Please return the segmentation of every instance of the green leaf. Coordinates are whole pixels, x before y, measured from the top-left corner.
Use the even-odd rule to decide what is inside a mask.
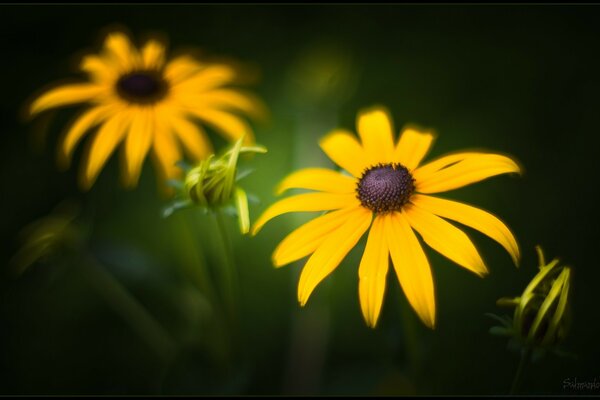
[[[248,168],[249,169],[239,170],[238,169],[237,175],[235,179],[237,181],[239,181],[249,175],[253,172],[254,172],[254,169]]]
[[[173,202],[170,206],[165,207],[162,212],[162,217],[165,218],[169,217],[171,215],[176,211],[190,206],[194,203],[188,200],[180,200],[182,201],[177,201]]]

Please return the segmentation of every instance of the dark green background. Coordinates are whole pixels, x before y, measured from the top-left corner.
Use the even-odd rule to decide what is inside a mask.
[[[295,393],[359,394],[506,394],[518,363],[518,355],[506,350],[506,340],[487,334],[494,321],[484,316],[485,312],[503,313],[495,304],[497,297],[518,295],[536,271],[535,244],[573,266],[573,326],[563,348],[578,355],[576,360],[550,356],[526,369],[522,393],[596,394],[600,392],[563,389],[564,379],[599,380],[598,263],[597,172],[600,99],[600,6],[364,5],[64,6],[0,6],[0,138],[2,277],[0,300],[0,394],[195,394],[218,393],[268,394]],[[270,150],[248,162],[257,170],[242,185],[263,200],[250,208],[252,221],[274,200],[273,187],[289,172],[305,166],[331,166],[317,146],[317,140],[335,126],[353,129],[357,110],[377,103],[389,106],[398,129],[407,122],[433,128],[440,134],[429,157],[467,148],[482,148],[511,154],[525,166],[522,178],[501,176],[445,195],[499,214],[516,235],[523,253],[522,268],[516,269],[500,245],[467,228],[492,272],[482,280],[427,249],[436,284],[438,327],[431,332],[411,313],[402,317],[404,298],[392,273],[378,329],[366,328],[358,306],[357,271],[364,239],[333,274],[316,289],[305,309],[296,304],[296,284],[301,262],[275,271],[269,257],[279,240],[309,216],[283,216],[270,223],[256,238],[239,236],[234,220],[226,221],[234,243],[241,284],[241,348],[231,369],[218,366],[206,350],[210,318],[204,319],[194,274],[201,253],[211,269],[219,268],[214,219],[188,210],[164,220],[159,213],[168,202],[157,193],[153,167],[146,161],[138,189],[127,191],[118,186],[118,157],[113,157],[90,192],[81,193],[75,184],[81,147],[73,168],[59,173],[54,157],[59,132],[73,114],[73,110],[56,113],[46,144],[37,150],[30,139],[37,124],[21,120],[19,114],[29,97],[48,84],[73,75],[73,56],[100,43],[100,32],[116,23],[126,26],[136,38],[159,31],[170,38],[170,50],[199,46],[206,55],[231,57],[256,67],[261,76],[254,89],[271,108],[271,123],[256,126],[257,139]],[[47,214],[66,197],[80,201],[90,231],[90,252],[149,310],[181,346],[174,361],[166,364],[91,284],[80,264],[57,261],[35,265],[19,279],[11,278],[8,261],[20,245],[16,234],[27,224]]]

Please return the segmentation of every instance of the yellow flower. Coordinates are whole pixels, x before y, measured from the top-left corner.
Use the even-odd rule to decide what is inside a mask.
[[[215,129],[231,142],[245,136],[245,143],[253,143],[252,131],[247,123],[231,112],[240,112],[259,117],[265,112],[262,103],[252,95],[223,86],[234,82],[237,77],[236,69],[224,64],[205,64],[185,54],[166,62],[165,57],[165,46],[156,40],[148,40],[139,52],[124,33],[114,32],[107,36],[101,54],[84,56],[79,67],[89,76],[89,82],[59,86],[44,93],[32,102],[29,109],[31,116],[48,109],[86,102],[90,107],[74,121],[65,134],[59,149],[59,161],[64,167],[69,165],[73,151],[86,132],[98,126],[97,134],[90,140],[82,166],[81,183],[84,189],[90,189],[109,157],[120,143],[124,141],[123,181],[128,187],[136,186],[146,154],[151,150],[156,167],[163,179],[175,177],[180,172],[175,163],[182,158],[180,144],[194,161],[203,159],[213,152],[205,130],[192,120],[199,120]]]
[[[298,285],[298,300],[303,307],[316,286],[333,271],[369,228],[368,238],[359,268],[359,295],[362,312],[367,324],[375,328],[382,305],[390,256],[400,284],[410,304],[427,326],[435,327],[434,285],[428,260],[413,230],[417,231],[430,247],[461,266],[481,276],[487,273],[487,269],[476,248],[466,234],[442,218],[450,219],[480,231],[502,245],[517,264],[520,256],[518,245],[513,235],[503,222],[487,212],[465,204],[429,195],[451,190],[503,173],[520,173],[520,168],[514,161],[503,155],[478,152],[461,152],[444,156],[426,164],[420,165],[434,139],[434,134],[405,128],[395,146],[391,117],[383,107],[374,107],[358,113],[357,125],[361,143],[347,130],[335,130],[320,141],[321,148],[333,161],[352,175],[321,168],[308,168],[293,173],[283,180],[277,190],[278,194],[292,188],[315,190],[319,192],[300,194],[278,201],[266,210],[252,228],[255,235],[266,222],[279,215],[290,212],[335,210],[318,217],[295,230],[278,245],[271,259],[277,268],[312,254],[303,268]]]

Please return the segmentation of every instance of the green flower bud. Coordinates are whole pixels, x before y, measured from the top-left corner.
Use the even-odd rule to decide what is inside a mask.
[[[502,298],[497,301],[498,306],[515,307],[512,321],[508,319],[503,320],[505,327],[495,327],[494,332],[514,337],[523,345],[536,348],[546,348],[553,347],[561,343],[566,336],[570,320],[569,301],[571,274],[571,268],[559,265],[559,259],[554,259],[550,262],[546,263],[541,247],[537,246],[536,250],[539,258],[539,271],[519,297],[513,298]]]
[[[183,208],[195,205],[208,210],[215,210],[231,206],[235,208],[237,214],[241,232],[245,235],[249,230],[248,198],[246,192],[235,183],[245,175],[238,173],[237,164],[241,153],[266,153],[266,148],[262,146],[244,146],[242,137],[221,156],[212,155],[187,171],[182,184],[177,181],[176,185],[183,191],[180,197],[184,198],[178,200],[165,210],[163,214],[167,216],[177,209]]]

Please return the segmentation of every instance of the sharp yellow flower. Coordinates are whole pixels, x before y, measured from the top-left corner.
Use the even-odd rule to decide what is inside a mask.
[[[69,127],[59,147],[59,162],[65,167],[69,165],[74,149],[87,132],[97,127],[97,133],[89,142],[81,172],[81,184],[84,189],[90,189],[112,152],[123,142],[123,181],[128,187],[136,186],[147,153],[151,151],[156,166],[162,179],[173,178],[181,172],[174,164],[182,158],[181,146],[193,161],[198,161],[213,153],[210,142],[203,127],[192,121],[197,120],[211,127],[233,142],[244,136],[246,145],[254,141],[251,127],[235,113],[240,112],[259,117],[265,113],[262,103],[251,94],[223,86],[233,83],[237,77],[237,71],[229,65],[203,63],[188,55],[181,55],[167,62],[165,58],[165,46],[156,40],[148,40],[139,52],[124,33],[114,32],[107,36],[101,54],[84,56],[79,67],[89,76],[89,82],[59,86],[42,94],[31,103],[29,110],[32,116],[51,108],[85,103],[90,106]]]
[[[278,201],[266,210],[253,226],[252,233],[256,233],[272,218],[288,212],[331,211],[303,225],[287,236],[274,251],[273,262],[276,268],[311,255],[301,273],[298,288],[298,300],[303,306],[317,285],[334,270],[368,229],[369,235],[358,271],[360,304],[367,325],[375,327],[382,307],[390,256],[400,284],[410,304],[424,323],[432,329],[435,325],[434,285],[429,263],[415,232],[431,247],[449,259],[480,276],[487,274],[487,269],[475,246],[465,233],[444,219],[449,219],[478,230],[504,246],[517,265],[520,255],[516,240],[506,225],[490,213],[471,206],[431,195],[465,186],[499,174],[520,172],[520,167],[510,158],[502,155],[478,152],[461,152],[444,156],[425,164],[420,164],[434,141],[434,133],[405,128],[395,145],[391,118],[384,107],[373,107],[359,113],[356,121],[360,142],[351,132],[336,129],[320,141],[321,148],[335,163],[352,175],[321,168],[308,168],[293,173],[283,180],[277,190],[279,194],[293,187],[318,191],[300,194]]]

